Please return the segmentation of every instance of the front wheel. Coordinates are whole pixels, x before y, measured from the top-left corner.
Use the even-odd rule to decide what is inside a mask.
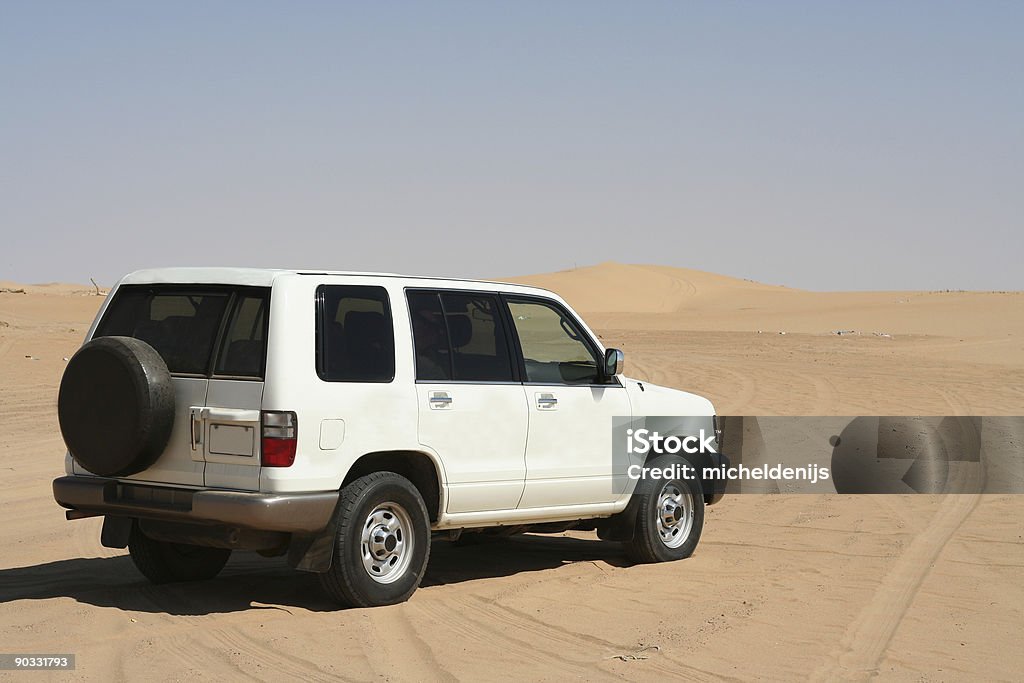
[[[342,489],[339,504],[339,517],[332,565],[328,571],[320,575],[321,585],[330,597],[344,606],[367,607],[395,604],[406,601],[419,585],[426,567],[430,550],[430,529],[428,513],[420,493],[408,479],[392,472],[376,472],[357,479]]]
[[[662,479],[644,479],[638,483],[635,503],[638,507],[633,537],[626,545],[627,552],[633,560],[643,563],[672,561],[689,557],[697,547],[702,532],[704,517],[704,498],[699,481],[689,479],[666,478]],[[675,458],[658,459],[650,466],[663,468],[672,464]]]

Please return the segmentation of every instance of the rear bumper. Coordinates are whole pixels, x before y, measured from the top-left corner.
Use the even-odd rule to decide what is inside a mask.
[[[214,490],[194,490],[130,483],[94,477],[66,476],[53,480],[53,491],[56,502],[66,508],[86,513],[188,522],[196,524],[224,525],[255,530],[313,534],[326,528],[333,514],[338,498],[338,492],[292,493],[264,493]]]

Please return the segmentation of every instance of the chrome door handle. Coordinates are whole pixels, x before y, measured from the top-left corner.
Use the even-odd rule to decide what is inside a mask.
[[[432,392],[429,398],[430,407],[437,409],[449,408],[453,402],[452,397],[446,392]]]
[[[553,394],[547,393],[536,394],[536,402],[539,409],[552,409],[558,404],[558,399]]]
[[[198,447],[202,442],[202,422],[203,420],[202,409],[198,408],[192,408],[190,412],[190,443],[192,451],[196,451]]]

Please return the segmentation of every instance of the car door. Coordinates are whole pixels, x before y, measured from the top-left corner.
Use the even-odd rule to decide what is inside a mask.
[[[598,371],[599,347],[566,307],[551,299],[506,295],[505,299],[515,331],[529,408],[528,437],[526,451],[527,476],[520,508],[592,504],[614,501],[621,495],[623,481],[614,474],[612,454],[612,423],[615,416],[631,416],[630,402],[625,389],[615,377],[604,383]]]
[[[261,464],[259,449],[260,413],[263,396],[269,314],[269,292],[265,289],[238,288],[234,295],[219,346],[203,408],[193,409],[195,422],[203,431],[202,447],[206,463],[205,486],[253,491],[259,489]]]
[[[510,339],[497,294],[484,292],[409,290],[407,295],[413,331],[416,363],[419,442],[437,452],[443,464],[448,486],[446,512],[453,513],[515,509],[523,492],[526,469],[525,458],[528,412],[525,393],[513,364]]]

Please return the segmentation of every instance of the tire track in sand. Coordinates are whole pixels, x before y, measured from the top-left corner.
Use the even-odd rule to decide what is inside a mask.
[[[250,671],[249,674],[265,680],[273,680],[283,676],[296,680],[317,681],[351,680],[343,677],[337,671],[329,672],[322,670],[316,662],[292,655],[270,646],[270,642],[257,640],[243,632],[244,624],[235,627],[216,629],[207,635],[212,647],[223,648],[257,667],[258,671],[254,673]]]
[[[414,602],[399,605],[369,609],[370,627],[373,634],[372,642],[380,655],[368,661],[377,676],[405,680],[455,681],[459,680],[435,654],[435,649],[423,639],[409,617],[418,611]],[[385,662],[383,670],[379,668]],[[453,618],[449,613],[446,618]]]
[[[494,600],[475,595],[452,598],[442,604],[426,607],[425,611],[436,623],[453,632],[457,637],[503,653],[513,659],[540,665],[553,677],[593,680],[612,676],[600,667],[602,656],[581,654],[581,644],[589,644],[595,649],[607,650],[609,654],[619,651],[628,651],[629,647],[621,646],[545,623],[515,610],[498,605]]]
[[[839,679],[862,679],[877,675],[877,669],[904,616],[912,604],[919,589],[946,544],[977,506],[984,481],[984,473],[980,465],[971,469],[969,474],[958,484],[958,490],[943,495],[940,509],[929,522],[927,529],[917,536],[882,579],[873,598],[846,630],[839,650],[832,653],[828,660],[811,675],[811,680],[824,681]]]
[[[0,359],[2,359],[10,350],[14,343],[14,339],[8,338],[0,342]]]

